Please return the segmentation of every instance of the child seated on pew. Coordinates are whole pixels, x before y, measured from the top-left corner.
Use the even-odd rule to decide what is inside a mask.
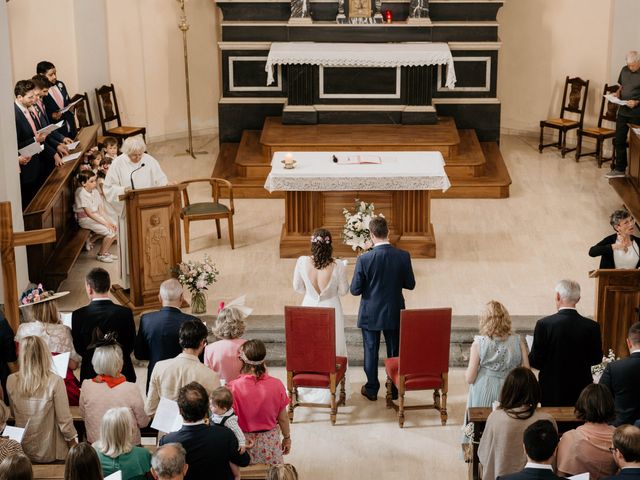
[[[97,255],[98,260],[105,263],[111,263],[118,258],[108,252],[109,248],[117,237],[117,227],[105,213],[104,204],[101,196],[97,189],[97,175],[90,170],[86,170],[79,173],[77,177],[78,182],[81,186],[76,189],[74,209],[80,227],[88,229],[96,235],[103,237],[102,243],[99,251]],[[88,243],[91,245],[91,236]]]
[[[102,144],[101,152],[105,159],[111,159],[112,162],[119,154],[118,149],[118,140],[114,137],[104,137]]]
[[[233,397],[231,391],[225,387],[220,387],[212,392],[210,400],[212,415],[212,422],[216,424],[230,429],[234,434],[238,441],[240,453],[244,453],[246,449],[246,440],[244,434],[239,426],[237,417],[232,407],[233,403]],[[241,480],[240,468],[235,464],[230,462],[229,464],[235,479],[236,480]]]

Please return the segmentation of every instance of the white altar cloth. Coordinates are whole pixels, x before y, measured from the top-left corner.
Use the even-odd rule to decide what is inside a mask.
[[[265,69],[268,75],[267,86],[274,82],[273,66],[287,64],[302,64],[321,65],[327,67],[388,67],[434,65],[447,65],[446,87],[451,88],[455,87],[456,79],[453,58],[447,43],[418,42],[396,43],[326,43],[304,42],[272,42]]]
[[[265,187],[269,192],[278,191],[332,191],[375,190],[379,191],[394,190],[439,190],[446,191],[451,185],[444,168],[445,162],[440,152],[415,151],[409,152],[276,152],[272,157],[271,171],[266,180]],[[377,156],[381,158],[381,164],[345,164],[333,162],[333,154],[341,161],[353,156]],[[282,161],[287,153],[290,153],[297,163],[295,169],[285,169]]]

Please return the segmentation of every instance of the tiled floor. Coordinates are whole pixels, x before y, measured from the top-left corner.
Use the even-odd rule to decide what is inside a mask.
[[[563,159],[552,149],[540,155],[533,139],[507,136],[502,139],[501,147],[513,180],[510,198],[505,200],[434,200],[432,219],[438,240],[438,257],[433,260],[414,260],[417,288],[407,294],[408,307],[452,306],[456,315],[474,315],[488,299],[501,300],[514,315],[543,315],[553,311],[553,286],[563,276],[578,280],[583,288],[582,313],[592,314],[594,309],[594,285],[587,272],[597,267],[597,261],[587,256],[588,248],[610,232],[606,217],[621,204],[593,160],[588,158],[576,164],[572,157]],[[335,427],[330,425],[326,409],[297,409],[292,430],[293,448],[288,460],[297,466],[302,479],[395,479],[465,478],[467,470],[459,455],[459,438],[467,390],[461,369],[453,369],[450,375],[449,423],[443,428],[435,411],[409,411],[404,429],[399,429],[394,412],[386,409],[382,398],[370,403],[357,393],[364,377],[360,367],[349,372],[352,396],[347,407],[341,409]],[[192,225],[192,253],[184,258],[200,258],[207,252],[217,262],[222,276],[209,293],[209,311],[220,300],[228,300],[244,293],[257,314],[278,314],[286,304],[297,304],[302,299],[292,291],[291,280],[295,261],[278,258],[278,240],[284,213],[283,200],[237,200],[235,221],[236,249],[230,250],[225,226],[222,241],[215,238],[213,223],[200,222]],[[184,149],[185,141],[172,141],[150,146],[150,152],[159,160],[170,179],[175,181],[210,175],[217,152],[217,140],[199,137],[194,144],[210,153],[197,159],[173,156]],[[83,275],[98,262],[89,255],[83,253],[69,279],[60,288],[73,291],[60,302],[63,309],[72,309],[86,302],[83,287]],[[345,314],[355,315],[359,301],[347,295],[343,300]],[[271,373],[284,380],[283,368],[274,368]],[[106,266],[116,277],[117,265]],[[197,193],[204,199],[206,188]],[[144,373],[138,382],[144,386]]]

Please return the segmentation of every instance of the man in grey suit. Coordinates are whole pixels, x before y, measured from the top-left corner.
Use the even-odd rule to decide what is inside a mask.
[[[356,266],[350,289],[352,296],[361,295],[357,326],[362,330],[364,349],[364,369],[368,380],[361,390],[362,395],[372,401],[377,400],[377,393],[380,387],[378,376],[378,355],[381,331],[384,334],[388,358],[398,356],[399,346],[400,311],[406,307],[402,293],[403,289],[411,290],[416,286],[409,253],[395,248],[390,244],[388,237],[389,231],[386,220],[382,217],[375,217],[370,221],[369,228],[374,248],[357,259]],[[392,396],[397,399],[397,391],[394,386]]]

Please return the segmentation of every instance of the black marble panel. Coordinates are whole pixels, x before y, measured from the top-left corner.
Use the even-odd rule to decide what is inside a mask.
[[[266,82],[267,76],[265,69],[266,59],[268,55],[268,50],[223,50],[221,66],[222,68],[222,77],[223,93],[225,97],[254,97],[258,96],[271,97],[285,97],[285,91],[283,82],[281,81],[280,89],[274,89],[279,81],[278,74],[279,71],[277,67],[274,70],[274,81],[271,85],[267,86]],[[230,58],[233,63],[233,86],[241,88],[232,90],[232,83],[230,79]],[[259,57],[259,60],[250,60],[244,59],[241,57]],[[263,90],[268,87],[270,90]]]
[[[399,109],[398,111],[322,111],[318,112],[318,119],[319,123],[336,124],[402,124],[402,113]]]
[[[291,41],[288,37],[288,27],[286,24],[280,25],[240,25],[226,24],[222,26],[222,41],[275,41],[282,42]]]
[[[463,91],[459,90],[455,90],[451,91],[445,88],[446,76],[446,66],[434,68],[433,83],[434,81],[434,98],[460,98],[464,97],[481,98],[494,98],[497,94],[497,75],[498,53],[496,50],[479,51],[475,50],[466,51],[460,50],[453,50],[453,54],[457,79],[456,88],[471,88],[472,90]],[[481,88],[486,87],[486,74],[489,65],[489,91],[480,91]],[[478,61],[462,60],[456,61],[457,56],[467,58],[474,57],[478,57]],[[439,89],[437,83],[437,71],[441,69]],[[486,59],[480,57],[489,57],[489,64]]]
[[[429,10],[431,21],[496,21],[498,11],[504,4],[500,2],[470,3],[452,1],[444,3],[429,3]]]
[[[397,42],[424,41],[432,41],[431,27],[417,26],[409,26],[395,27],[382,24],[374,26],[342,25],[333,24],[325,26],[313,26],[291,27],[289,30],[289,41],[339,42],[368,43]]]
[[[497,25],[494,26],[489,25],[485,26],[447,26],[433,27],[432,41],[437,42],[477,42],[498,41],[498,29]]]
[[[280,2],[276,3],[268,2],[237,3],[231,2],[216,2],[216,4],[221,10],[223,15],[223,19],[229,21],[274,21],[283,20],[285,21],[289,19],[291,10],[289,2]],[[336,4],[336,12],[337,10],[337,2]]]
[[[244,129],[256,130],[261,130],[263,126],[265,118],[271,116],[282,116],[283,104],[271,104],[267,103],[263,104],[234,104],[220,103],[218,106],[219,128],[219,134],[220,142],[239,142]]]
[[[358,67],[350,68],[334,68],[326,67],[323,70],[324,82],[324,94],[395,94],[400,88],[396,81],[397,73],[397,68],[362,68]]]
[[[436,109],[439,116],[449,116],[455,118],[456,124],[459,129],[475,129],[480,141],[499,141],[500,135],[500,118],[501,104],[437,104]]]

